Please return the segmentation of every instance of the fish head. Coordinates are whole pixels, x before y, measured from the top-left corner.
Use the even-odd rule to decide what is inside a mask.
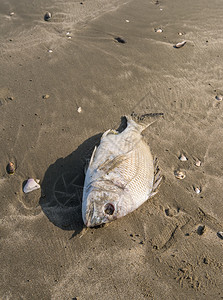
[[[110,222],[118,218],[119,216],[119,205],[121,197],[119,194],[114,191],[112,192],[108,191],[92,190],[88,195],[82,207],[82,215],[84,223],[87,227],[93,227],[106,223]]]

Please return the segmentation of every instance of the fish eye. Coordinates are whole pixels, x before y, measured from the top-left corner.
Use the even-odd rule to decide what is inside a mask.
[[[114,206],[110,203],[107,203],[104,208],[104,212],[109,215],[113,215],[113,214],[115,210]]]

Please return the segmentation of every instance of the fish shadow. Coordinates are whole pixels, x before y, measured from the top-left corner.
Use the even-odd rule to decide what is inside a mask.
[[[42,191],[39,203],[44,213],[50,221],[56,226],[64,230],[74,230],[75,232],[73,236],[81,232],[84,226],[82,219],[82,214],[81,210],[82,202],[82,198],[86,166],[89,161],[94,148],[100,144],[102,133],[95,135],[83,142],[78,148],[65,158],[60,158],[48,168],[44,176],[41,186]]]

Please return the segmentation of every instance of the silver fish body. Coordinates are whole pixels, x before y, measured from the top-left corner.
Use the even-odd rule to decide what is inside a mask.
[[[158,167],[154,166],[154,161],[149,147],[143,139],[141,133],[148,125],[137,123],[130,117],[126,117],[127,121],[127,126],[125,130],[121,132],[113,130],[108,130],[103,134],[98,148],[95,147],[86,173],[84,187],[82,203],[82,216],[84,223],[87,227],[93,227],[101,224],[106,223],[126,215],[136,209],[149,198],[156,193],[155,191],[161,180],[160,174]]]

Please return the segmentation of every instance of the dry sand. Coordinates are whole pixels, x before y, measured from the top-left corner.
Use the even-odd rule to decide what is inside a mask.
[[[222,172],[223,168],[222,150],[223,146],[223,103],[214,98],[223,88],[223,44],[222,1],[193,0],[164,1],[130,0],[120,1],[84,0],[82,5],[79,1],[32,1],[2,0],[0,5],[1,23],[0,51],[1,55],[0,105],[1,157],[0,171],[1,217],[1,299],[78,299],[82,300],[138,299],[223,299],[223,241],[216,233],[223,230]],[[145,131],[145,137],[151,147],[153,155],[158,157],[163,174],[165,178],[157,195],[134,212],[102,228],[88,229],[83,236],[80,201],[84,176],[83,167],[95,144],[99,142],[101,133],[110,128],[117,128],[122,115],[134,112],[141,114],[163,111],[165,117]],[[27,177],[40,178],[42,188],[26,195],[22,192],[22,186]],[[17,168],[14,175],[8,175],[5,168],[9,161],[15,161]],[[186,178],[182,180],[175,179],[174,172],[179,169],[186,172]],[[43,20],[44,13],[48,10],[54,14],[49,23]],[[176,50],[173,45],[184,40],[188,41],[184,47]],[[188,161],[182,162],[177,158],[183,152],[187,157]],[[201,194],[196,194],[193,187],[201,187]],[[118,37],[124,39],[126,43],[114,41]],[[197,159],[201,161],[201,167],[194,166]],[[158,28],[163,28],[162,34],[154,31]],[[199,226],[205,226],[203,235]],[[82,108],[81,114],[77,112],[78,106]],[[50,95],[48,99],[41,98],[46,94]]]

